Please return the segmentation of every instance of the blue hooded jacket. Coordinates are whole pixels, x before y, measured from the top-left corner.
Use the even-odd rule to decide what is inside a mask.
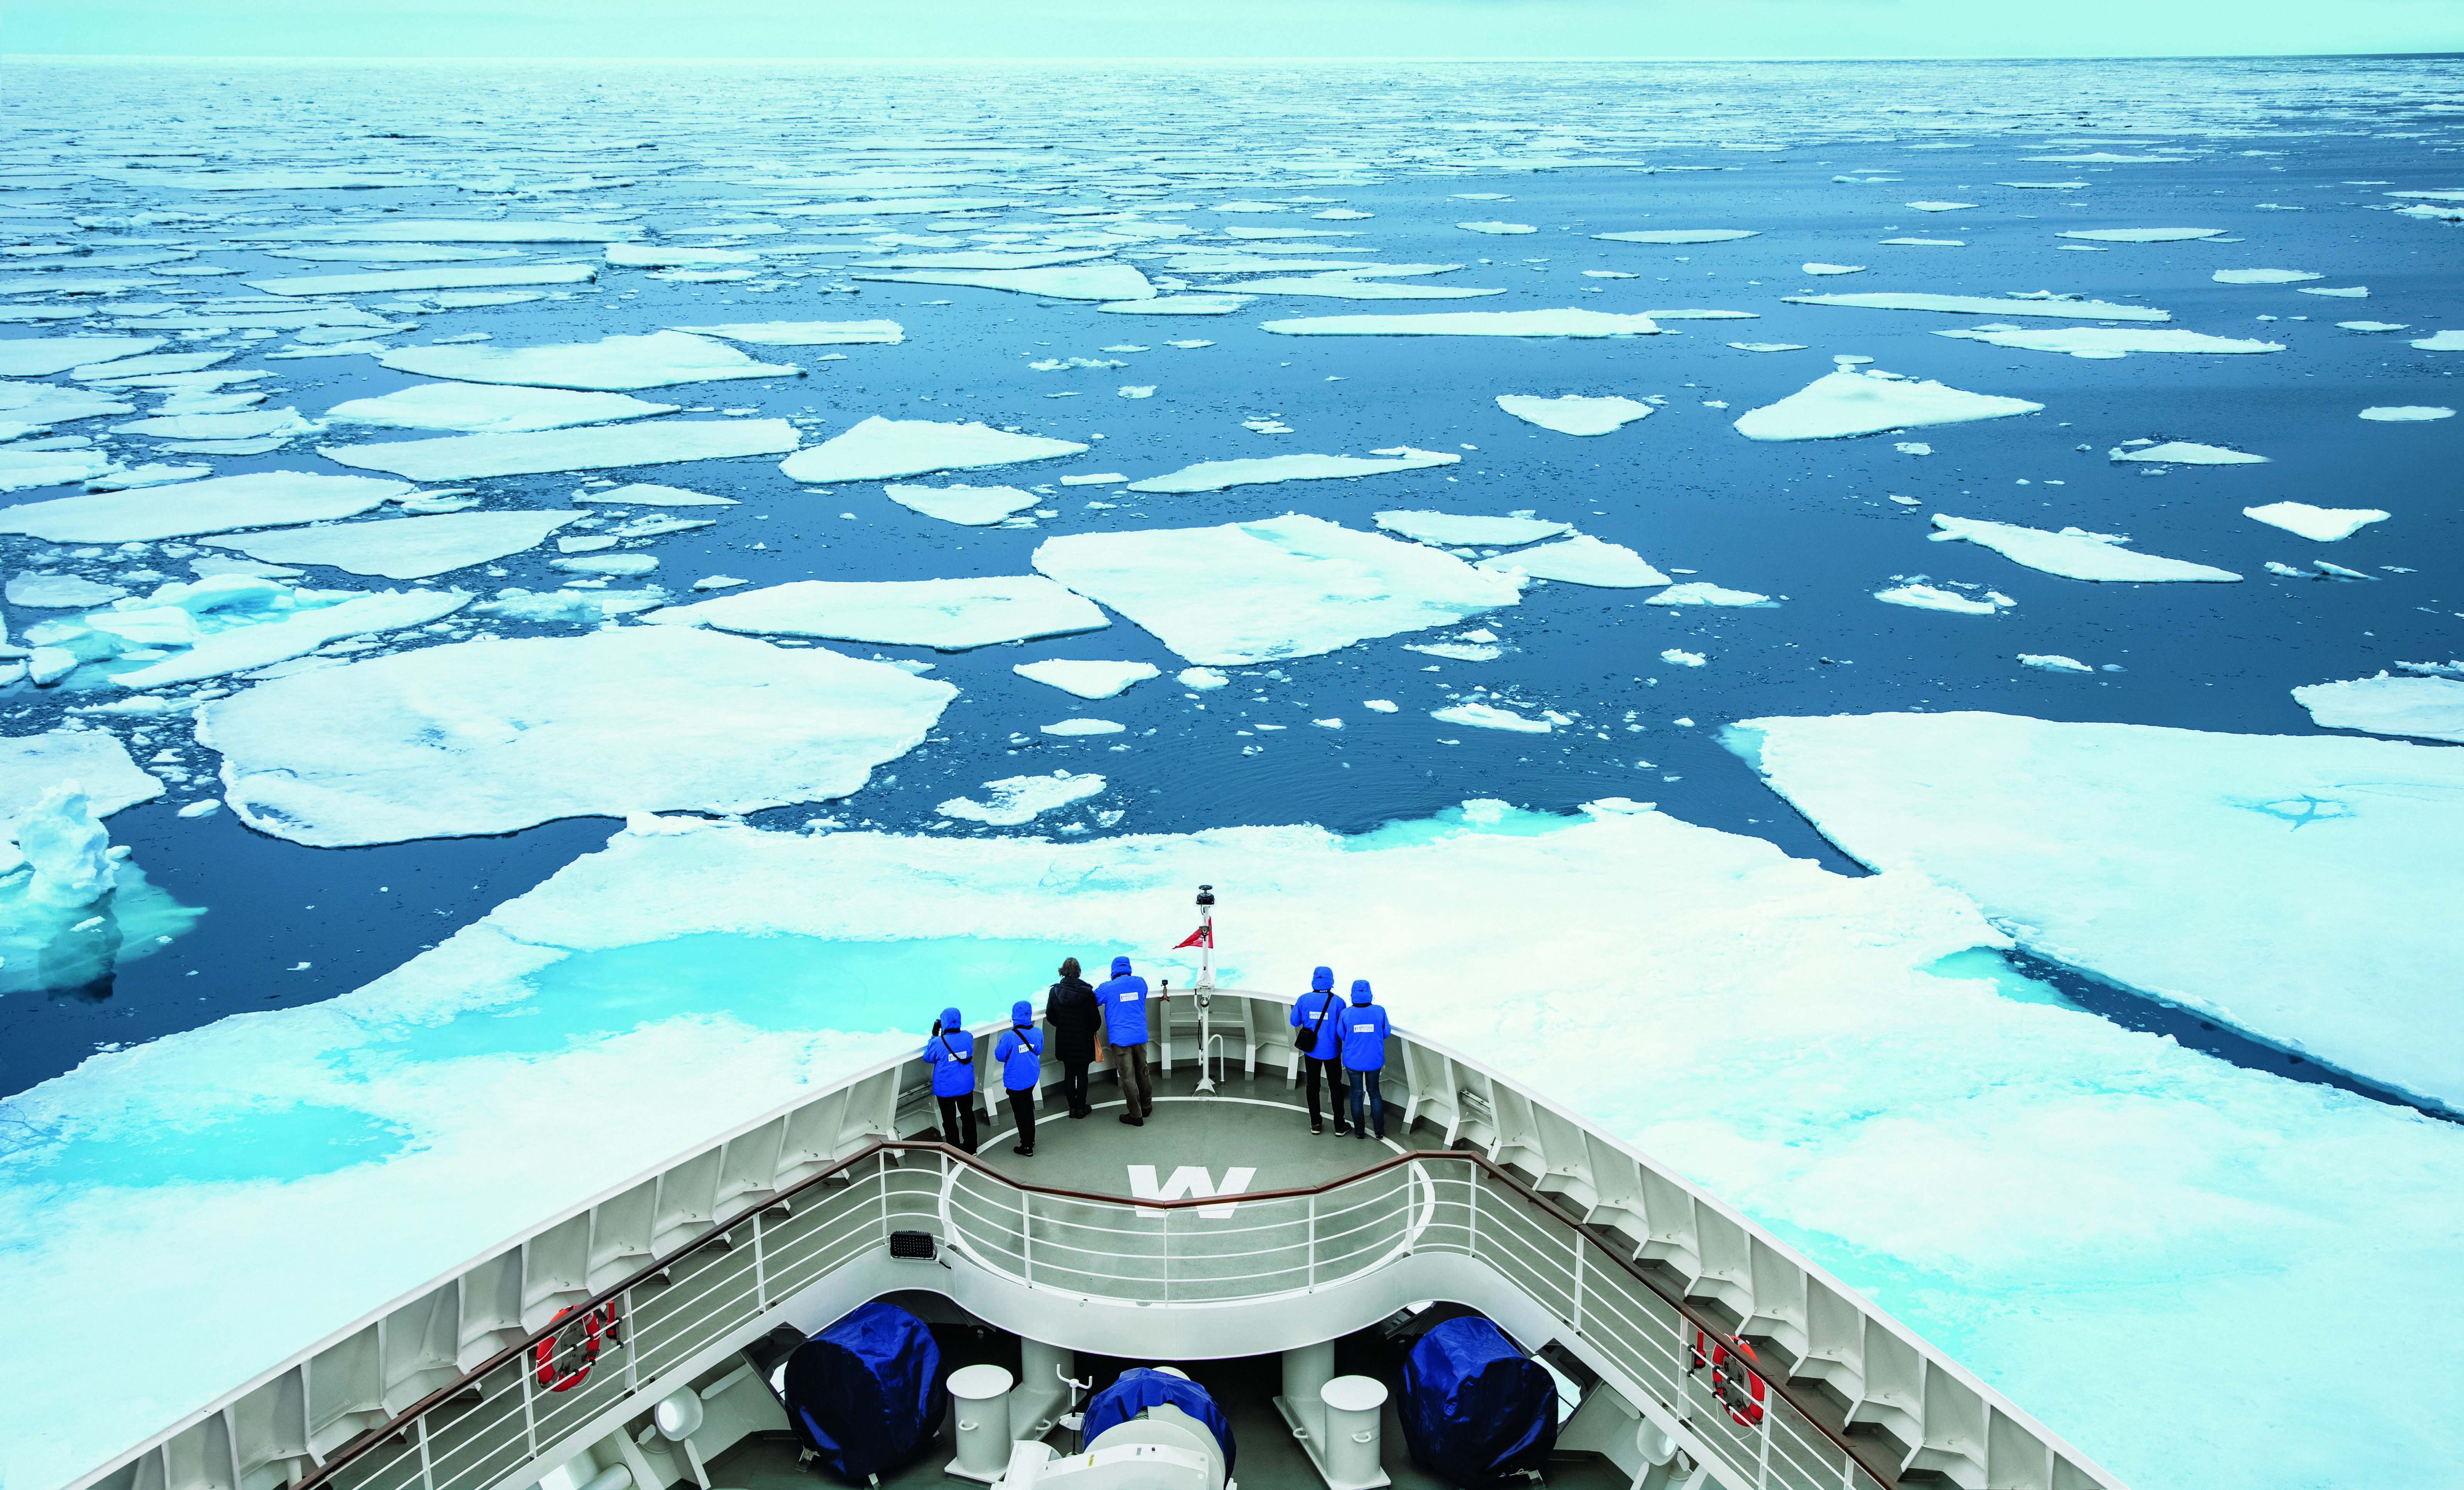
[[[1104,1015],[1107,1041],[1114,1046],[1142,1045],[1148,1041],[1147,1001],[1150,991],[1146,981],[1133,973],[1130,957],[1117,955],[1111,960],[1111,977],[1095,991]]]
[[[1382,1069],[1385,1060],[1385,1044],[1390,1026],[1385,1009],[1373,1003],[1371,986],[1366,979],[1355,979],[1352,985],[1350,1006],[1338,1017],[1342,1024],[1341,1050],[1343,1068],[1353,1071],[1375,1071]]]
[[[1294,1041],[1303,1055],[1321,1060],[1333,1060],[1339,1051],[1344,1021],[1342,1018],[1343,1002],[1334,993],[1331,968],[1321,966],[1314,970],[1310,993],[1296,1000],[1288,1021],[1300,1033]]]
[[[921,1058],[933,1066],[933,1094],[936,1097],[959,1097],[975,1090],[974,1040],[961,1021],[959,1010],[954,1006],[943,1010],[940,1019],[942,1032],[924,1046]]]
[[[1028,1089],[1036,1085],[1045,1039],[1034,1026],[1035,1016],[1031,1003],[1025,999],[1014,1002],[1011,1014],[1011,1027],[1001,1036],[993,1053],[995,1060],[1001,1064],[1004,1089],[1010,1091]]]

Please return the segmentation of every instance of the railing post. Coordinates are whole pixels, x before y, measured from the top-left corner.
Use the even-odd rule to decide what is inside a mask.
[[[758,1212],[752,1219],[754,1266],[756,1281],[756,1303],[754,1312],[757,1317],[768,1307],[770,1302],[767,1284],[763,1215]]]
[[[1031,1192],[1021,1190],[1019,1194],[1021,1204],[1021,1238],[1022,1270],[1027,1286],[1033,1287],[1031,1238],[1031,1205],[1033,1196]]]
[[[1586,1276],[1586,1250],[1581,1235],[1577,1233],[1573,1236],[1573,1322],[1577,1335],[1584,1332],[1583,1305]]]
[[[421,1482],[425,1490],[435,1490],[429,1438],[427,1415],[423,1414],[415,1423],[417,1443],[421,1474]]]
[[[1758,1447],[1757,1490],[1763,1490],[1770,1485],[1771,1441],[1774,1424],[1780,1413],[1788,1404],[1774,1393],[1766,1392],[1770,1399],[1761,1417]],[[1749,1381],[1761,1381],[1759,1373],[1749,1367]]]
[[[1316,1241],[1317,1238],[1317,1194],[1313,1192],[1308,1198],[1307,1241],[1307,1287],[1313,1291],[1316,1280],[1315,1276],[1317,1260]]]
[[[640,1390],[637,1368],[638,1348],[632,1289],[628,1288],[620,1296],[625,1330],[623,1349],[626,1393],[629,1396]]]
[[[523,1359],[518,1364],[525,1439],[529,1457],[536,1460],[539,1452],[537,1435],[532,1388],[531,1361]]]
[[[1172,1238],[1173,1220],[1177,1212],[1166,1209],[1162,1214],[1163,1228],[1161,1257],[1162,1287],[1163,1302],[1168,1304],[1172,1302]]]

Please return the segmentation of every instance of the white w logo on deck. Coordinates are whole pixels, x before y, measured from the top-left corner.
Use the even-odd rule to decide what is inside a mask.
[[[1187,1198],[1199,1199],[1243,1194],[1254,1176],[1255,1168],[1240,1167],[1226,1169],[1222,1185],[1218,1187],[1205,1168],[1195,1166],[1177,1167],[1168,1180],[1158,1184],[1155,1165],[1132,1165],[1127,1167],[1133,1199],[1168,1201]],[[1195,1215],[1209,1219],[1230,1218],[1238,1207],[1226,1205],[1195,1208]],[[1143,1209],[1139,1214],[1153,1219],[1163,1220],[1168,1213]]]

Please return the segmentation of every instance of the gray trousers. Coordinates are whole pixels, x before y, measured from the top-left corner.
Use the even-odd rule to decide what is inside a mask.
[[[1147,1046],[1141,1044],[1123,1047],[1116,1044],[1111,1047],[1114,1067],[1131,1114],[1142,1117],[1152,1115],[1154,1108],[1154,1093]]]

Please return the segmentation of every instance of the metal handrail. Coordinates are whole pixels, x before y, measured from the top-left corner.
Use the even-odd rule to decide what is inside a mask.
[[[1408,1150],[1343,1176],[1313,1185],[1243,1194],[1239,1197],[1197,1196],[1172,1200],[1137,1198],[1028,1184],[1002,1174],[958,1148],[939,1142],[879,1139],[697,1234],[489,1357],[452,1381],[422,1396],[385,1421],[339,1446],[288,1490],[319,1490],[354,1462],[407,1431],[427,1414],[452,1402],[496,1369],[524,1357],[574,1317],[614,1303],[692,1255],[787,1201],[870,1158],[910,1152],[936,1155],[1020,1193],[1145,1211],[1192,1210],[1236,1203],[1316,1196],[1391,1170],[1430,1160],[1466,1163],[1496,1180],[1550,1220],[1556,1222],[1665,1303],[1713,1345],[1726,1346],[1735,1357],[1740,1341],[1665,1282],[1625,1257],[1573,1216],[1485,1155],[1461,1150]],[[1736,1368],[1763,1384],[1859,1468],[1885,1487],[1897,1483],[1898,1467],[1850,1440],[1810,1411],[1804,1390],[1740,1362]]]

